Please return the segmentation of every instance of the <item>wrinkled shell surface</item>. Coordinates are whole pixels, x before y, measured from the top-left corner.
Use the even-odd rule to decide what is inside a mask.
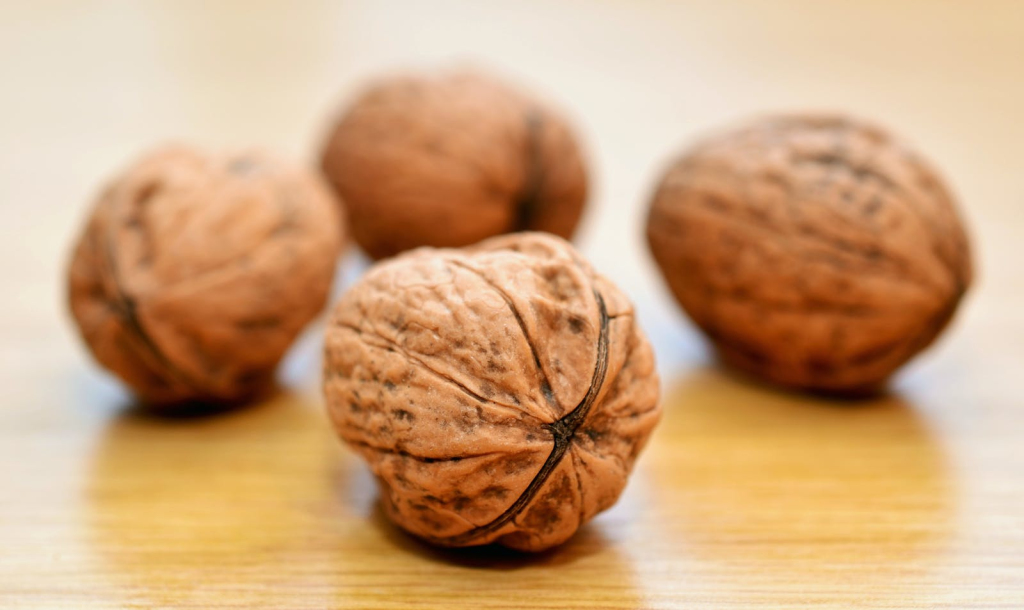
[[[632,307],[619,290],[592,270],[564,240],[547,235],[526,233],[495,238],[463,250],[420,249],[374,267],[336,306],[326,337],[325,391],[329,412],[341,437],[368,461],[380,484],[383,507],[393,520],[413,534],[445,546],[467,546],[494,542],[525,550],[541,550],[564,542],[586,521],[615,502],[639,453],[659,417],[658,386],[651,348],[636,325]]]
[[[147,156],[119,176],[101,195],[74,252],[69,275],[71,309],[84,338],[97,360],[127,383],[144,400],[161,403],[195,400],[231,401],[257,392],[270,383],[277,363],[301,329],[324,307],[342,241],[341,221],[337,205],[326,186],[313,176],[256,153],[216,157],[183,147],[167,147]]]
[[[581,152],[566,122],[552,109],[491,78],[467,71],[426,75],[398,76],[375,83],[352,104],[329,137],[322,159],[323,171],[345,202],[354,239],[374,258],[383,258],[418,246],[460,247],[507,232],[537,230],[569,238],[576,227],[586,199],[587,181]]]
[[[688,314],[709,336],[725,361],[767,380],[813,390],[851,392],[877,389],[901,365],[932,342],[949,321],[972,278],[967,239],[952,198],[932,167],[896,139],[878,128],[846,118],[793,116],[767,119],[705,141],[669,168],[654,196],[648,220],[648,239],[653,253],[671,289]]]

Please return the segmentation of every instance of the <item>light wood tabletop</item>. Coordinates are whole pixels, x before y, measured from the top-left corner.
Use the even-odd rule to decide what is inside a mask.
[[[536,2],[478,3],[90,2],[6,3],[0,10],[0,535],[0,608],[744,608],[749,607],[1024,608],[1024,54],[1024,2],[786,2]],[[214,416],[170,419],[144,415],[115,381],[93,363],[76,335],[65,304],[65,269],[71,243],[104,180],[155,143],[176,139],[212,147],[261,146],[312,163],[330,117],[367,77],[398,67],[454,62],[487,65],[561,103],[585,136],[596,186],[577,243],[594,264],[630,294],[657,353],[665,414],[620,501],[561,548],[534,557],[495,549],[439,551],[406,536],[383,518],[368,469],[329,430],[318,388],[322,318],[302,337],[281,368],[281,392],[261,404]],[[857,402],[836,402],[767,389],[722,370],[658,278],[641,235],[646,203],[664,163],[701,133],[767,110],[840,109],[878,121],[905,137],[941,168],[960,198],[973,240],[978,280],[942,341],[903,371],[883,397]],[[339,273],[336,297],[367,265],[353,252]]]

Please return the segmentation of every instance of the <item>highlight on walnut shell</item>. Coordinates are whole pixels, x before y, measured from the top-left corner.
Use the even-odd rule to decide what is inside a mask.
[[[82,335],[96,359],[125,382],[144,402],[175,403],[186,401],[234,401],[254,395],[271,385],[275,367],[302,328],[324,308],[343,238],[339,206],[326,186],[314,175],[257,152],[217,155],[184,146],[167,146],[146,155],[113,180],[99,198],[74,251],[69,273],[69,305]]]
[[[564,118],[552,107],[486,74],[463,70],[432,73],[410,73],[377,80],[353,102],[333,128],[322,153],[322,171],[345,203],[354,240],[376,260],[419,246],[462,247],[504,233],[529,230],[546,231],[570,239],[581,216],[588,191],[585,163],[576,137]]]
[[[326,334],[324,388],[329,413],[340,437],[367,460],[380,485],[382,507],[394,522],[412,534],[441,546],[465,546],[495,543],[523,550],[539,551],[566,541],[581,525],[616,502],[638,455],[659,418],[658,385],[651,348],[637,325],[631,304],[615,286],[598,274],[562,239],[537,232],[496,237],[466,249],[419,249],[375,266],[337,304]]]
[[[767,118],[705,140],[670,166],[651,201],[647,227],[649,246],[671,290],[694,322],[706,333],[725,362],[770,382],[817,391],[859,393],[876,390],[902,365],[934,341],[952,317],[972,278],[968,240],[952,197],[933,167],[887,131],[855,119],[839,116],[792,115]]]

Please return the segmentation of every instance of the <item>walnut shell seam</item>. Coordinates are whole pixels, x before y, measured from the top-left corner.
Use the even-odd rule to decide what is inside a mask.
[[[204,385],[193,378],[167,357],[150,335],[137,313],[138,299],[128,293],[121,278],[115,247],[117,223],[111,222],[106,226],[102,236],[95,238],[103,241],[99,249],[108,274],[109,282],[107,296],[114,314],[118,316],[143,352],[142,358],[156,362],[161,372],[172,378],[174,383],[180,384],[192,392],[205,393]],[[294,211],[282,192],[271,200],[283,211],[281,221],[274,230],[273,235],[278,235],[290,229],[294,221]],[[135,200],[117,200],[116,205],[120,208],[125,208],[127,203],[134,203],[136,207],[140,207],[159,192],[161,186],[155,182]],[[144,221],[140,215],[132,214],[129,221],[133,227],[138,227],[142,230]],[[231,171],[250,170],[250,166],[238,167],[232,165]],[[217,268],[205,270],[204,275],[217,271]],[[189,281],[195,282],[199,278],[193,278]],[[116,218],[118,214],[111,214]]]
[[[581,402],[571,411],[554,422],[541,424],[542,428],[551,433],[554,444],[550,453],[537,473],[517,499],[502,513],[490,522],[453,536],[445,537],[418,535],[432,542],[453,546],[470,545],[474,539],[494,533],[513,520],[528,506],[559,464],[567,451],[576,432],[583,423],[603,389],[608,367],[609,339],[609,327],[611,320],[630,314],[609,315],[604,299],[595,288],[593,294],[598,305],[600,323],[595,366],[588,390]],[[491,399],[481,396],[457,380],[430,367],[414,356],[392,344],[389,340],[354,326],[342,323],[341,327],[365,338],[370,333],[388,346],[384,349],[391,351],[401,351],[406,358],[455,386],[471,397],[483,403],[493,403]],[[420,456],[410,452],[368,444],[345,437],[346,442],[374,450],[397,454],[404,457],[427,463],[433,463],[445,460],[459,460],[480,455],[465,455],[448,458],[435,458]],[[491,285],[506,300],[513,315],[519,320],[523,334],[528,336],[518,311],[499,287]],[[548,380],[542,381],[542,392],[547,400],[555,401]],[[472,268],[455,261],[448,261],[456,266],[474,272]],[[543,369],[535,352],[535,357],[539,372],[543,376]],[[532,349],[532,341],[528,341]]]
[[[616,502],[658,417],[657,382],[650,346],[635,322],[632,307],[615,286],[598,274],[562,239],[538,233],[500,237],[464,251],[422,249],[376,267],[339,302],[327,331],[323,383],[329,412],[339,437],[366,460],[379,483],[382,508],[396,524],[417,537],[442,546],[470,546],[492,543],[533,552],[565,542],[579,527]]]
[[[542,112],[536,107],[531,107],[527,110],[524,120],[526,127],[526,147],[527,169],[524,181],[515,205],[516,213],[514,217],[514,224],[510,232],[519,232],[529,230],[537,214],[540,210],[545,178],[545,174],[540,141],[544,120]]]
[[[532,500],[566,453],[577,430],[583,422],[597,398],[604,383],[608,365],[608,340],[610,319],[602,296],[595,290],[594,295],[598,305],[600,317],[600,327],[595,368],[589,388],[582,401],[570,412],[554,422],[543,426],[551,433],[554,441],[551,452],[538,472],[518,498],[500,515],[492,521],[452,537],[434,540],[445,544],[463,545],[478,537],[493,533],[515,518]]]

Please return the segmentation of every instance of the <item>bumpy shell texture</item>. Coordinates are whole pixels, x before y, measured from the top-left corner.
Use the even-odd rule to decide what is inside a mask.
[[[631,305],[617,288],[592,270],[565,241],[549,235],[526,233],[495,238],[463,250],[423,248],[375,266],[338,304],[327,332],[324,385],[328,408],[339,435],[365,458],[379,481],[384,509],[397,524],[413,534],[440,545],[465,546],[495,542],[514,548],[537,551],[563,543],[584,523],[616,501],[639,453],[659,418],[658,385],[651,348],[636,325]]]
[[[587,179],[581,152],[567,123],[553,109],[488,76],[464,71],[386,78],[369,87],[344,114],[327,141],[322,157],[322,169],[345,203],[354,238],[369,255],[378,259],[420,246],[460,247],[507,232],[538,230],[569,238],[577,225],[586,199]]]
[[[826,392],[859,393],[878,389],[895,370],[931,343],[950,320],[972,279],[968,241],[952,198],[931,166],[887,132],[859,121],[836,116],[784,116],[763,120],[706,141],[671,166],[654,195],[646,228],[651,249],[671,289],[690,317],[706,332],[725,361],[762,378],[785,385]]]
[[[301,329],[324,307],[343,237],[339,209],[328,188],[314,176],[257,153],[215,156],[184,147],[166,147],[146,156],[113,181],[97,201],[73,255],[69,273],[70,306],[81,333],[97,360],[117,375],[143,400],[154,403],[176,403],[182,401],[234,401],[260,391],[272,382],[273,369]]]

